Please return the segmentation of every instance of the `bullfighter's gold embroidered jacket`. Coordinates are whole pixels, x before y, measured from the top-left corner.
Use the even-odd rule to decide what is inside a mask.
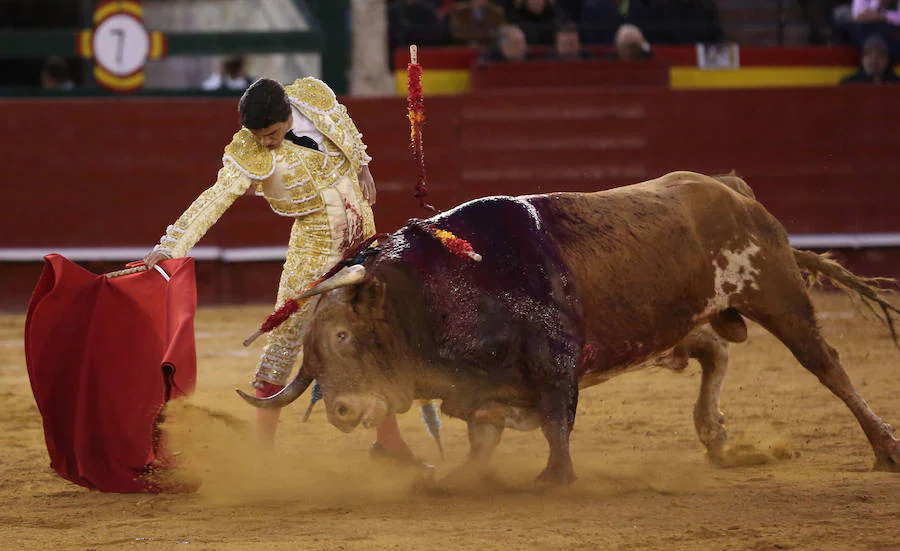
[[[353,182],[355,195],[359,196],[358,171],[370,161],[360,134],[344,107],[326,84],[314,78],[303,78],[285,88],[292,106],[309,119],[323,136],[324,151],[318,151],[296,145],[287,140],[272,151],[256,143],[250,130],[242,128],[225,148],[222,167],[214,185],[202,193],[165,233],[156,248],[172,257],[184,257],[236,199],[254,185],[258,194],[263,195],[273,210],[282,216],[299,217],[324,210],[326,205],[322,192],[337,183],[345,176]],[[371,218],[371,211],[365,207],[367,218]]]

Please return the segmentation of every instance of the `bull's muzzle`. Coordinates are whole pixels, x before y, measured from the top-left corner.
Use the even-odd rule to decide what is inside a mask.
[[[373,395],[344,394],[335,398],[331,403],[327,403],[327,415],[329,422],[343,432],[351,432],[360,424],[367,428],[371,428],[380,424],[388,414],[388,407],[386,402],[383,398]]]

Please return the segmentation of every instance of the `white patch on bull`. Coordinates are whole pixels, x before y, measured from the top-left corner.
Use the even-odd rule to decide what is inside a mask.
[[[759,246],[751,240],[745,248],[734,251],[723,250],[713,259],[714,279],[713,293],[702,313],[694,318],[698,320],[705,318],[714,313],[724,310],[730,306],[730,298],[742,292],[745,288],[758,289],[755,277],[759,272],[752,262],[752,257],[762,250]]]

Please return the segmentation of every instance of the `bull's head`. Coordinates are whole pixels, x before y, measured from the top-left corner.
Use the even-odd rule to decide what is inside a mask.
[[[294,380],[278,394],[261,400],[238,391],[244,399],[256,407],[277,408],[291,403],[302,394],[313,380],[318,380],[323,394],[329,421],[342,431],[350,432],[359,424],[369,427],[377,426],[389,413],[406,411],[413,402],[413,379],[403,368],[410,363],[404,360],[406,351],[397,336],[403,334],[402,330],[387,321],[385,301],[387,285],[375,277],[364,278],[365,272],[362,266],[354,266],[355,276],[337,274],[343,281],[330,280],[307,292],[308,295],[326,293],[319,301],[309,322],[304,340],[303,362]]]

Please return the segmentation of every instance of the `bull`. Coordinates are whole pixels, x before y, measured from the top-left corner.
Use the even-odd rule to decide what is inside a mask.
[[[756,200],[748,184],[736,176],[712,177],[690,172],[676,172],[642,183],[595,193],[556,193],[516,197],[489,197],[466,203],[421,223],[410,224],[379,243],[380,252],[312,292],[329,291],[320,298],[305,337],[303,362],[294,380],[279,394],[263,400],[240,394],[255,407],[283,407],[299,397],[315,378],[321,384],[329,422],[344,432],[377,425],[389,413],[406,411],[416,399],[441,399],[444,414],[467,421],[471,453],[463,469],[483,468],[506,428],[525,430],[540,428],[549,444],[549,458],[537,481],[550,484],[570,484],[576,477],[568,448],[580,390],[625,372],[661,362],[683,364],[688,355],[702,359],[701,395],[695,408],[696,428],[711,457],[720,456],[725,440],[724,420],[718,406],[728,342],[741,342],[747,335],[744,317],[757,322],[787,346],[796,359],[849,407],[867,436],[875,455],[875,469],[900,472],[900,451],[891,426],[878,417],[854,388],[835,351],[820,334],[804,275],[823,276],[881,309],[889,325],[895,308],[880,297],[875,287],[824,256],[791,248],[785,228]],[[449,254],[427,227],[442,228],[468,240],[484,259],[476,263]]]

